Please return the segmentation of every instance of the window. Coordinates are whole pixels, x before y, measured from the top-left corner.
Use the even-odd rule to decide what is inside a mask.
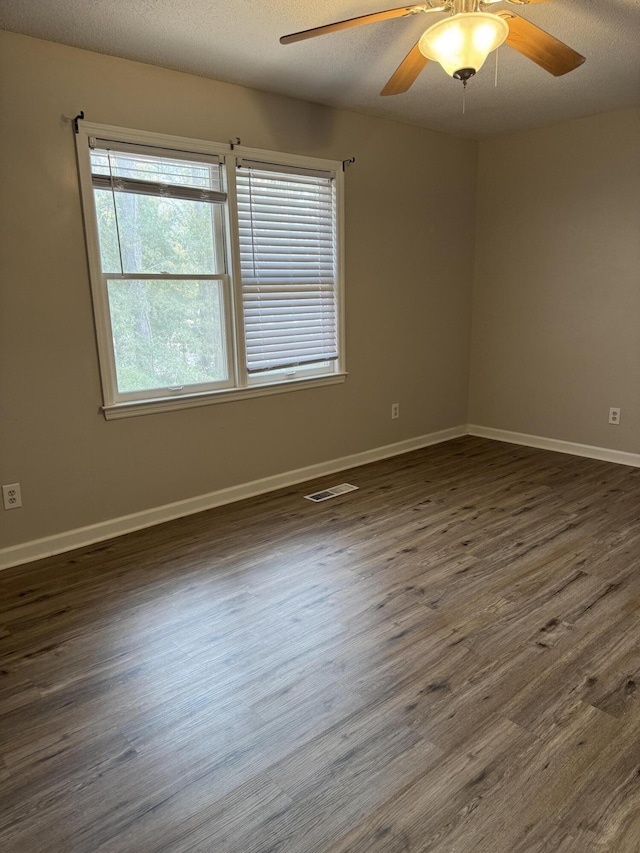
[[[77,141],[99,357],[107,418],[198,404],[343,380],[340,199],[342,174],[336,163],[237,148],[232,152],[224,146],[80,123]]]

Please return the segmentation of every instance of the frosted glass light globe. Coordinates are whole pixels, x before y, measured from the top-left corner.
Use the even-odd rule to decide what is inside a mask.
[[[451,76],[457,76],[459,72],[468,72],[460,75],[460,79],[466,79],[476,73],[483,65],[489,53],[499,47],[508,36],[509,27],[503,19],[493,14],[478,12],[474,13],[460,13],[437,23],[424,32],[419,41],[419,50],[427,59],[439,62],[446,72]]]

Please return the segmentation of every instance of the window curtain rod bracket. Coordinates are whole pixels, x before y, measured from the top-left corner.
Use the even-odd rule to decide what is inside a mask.
[[[355,156],[352,157],[344,160],[342,162],[343,173],[346,169],[347,165],[355,164],[356,160]]]
[[[238,137],[234,137],[234,138],[229,140],[230,149],[233,151],[236,146],[241,145],[241,139]]]
[[[84,120],[85,116],[85,114],[83,110],[81,110],[72,120],[74,128],[74,131],[77,135],[79,131],[78,125],[78,121],[80,120]]]

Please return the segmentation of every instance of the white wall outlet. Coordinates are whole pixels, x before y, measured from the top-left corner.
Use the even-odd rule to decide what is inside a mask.
[[[611,407],[609,410],[609,417],[608,422],[609,424],[618,425],[620,424],[621,410],[619,407]]]
[[[4,509],[7,510],[22,507],[20,484],[15,482],[14,484],[2,485],[2,489]]]
[[[391,410],[391,418],[394,419],[398,419],[399,417],[399,403],[395,402],[397,403],[392,403]]]

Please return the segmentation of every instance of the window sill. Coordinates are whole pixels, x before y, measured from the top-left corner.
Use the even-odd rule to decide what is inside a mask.
[[[224,390],[188,395],[177,398],[160,398],[102,406],[102,411],[106,420],[112,420],[177,410],[270,395],[343,383],[347,376],[346,372],[327,376],[294,380],[274,384],[258,385],[240,389]]]

